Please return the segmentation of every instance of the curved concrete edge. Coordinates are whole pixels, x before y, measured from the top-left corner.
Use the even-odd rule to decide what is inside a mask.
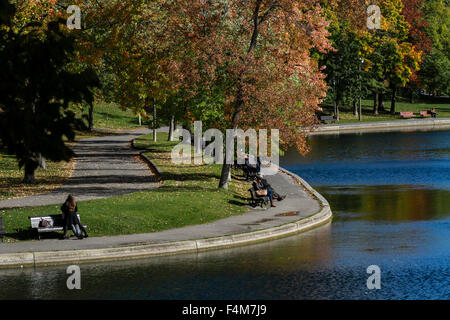
[[[163,184],[163,181],[161,171],[157,165],[148,157],[143,153],[146,151],[141,151],[139,154],[140,157],[150,166],[152,170],[158,178],[160,184]],[[135,146],[135,139],[132,139],[130,143],[131,143],[131,147],[137,150],[141,150]]]
[[[318,212],[308,217],[299,220],[274,227],[251,232],[218,237],[202,239],[132,246],[108,248],[96,249],[21,253],[13,254],[0,254],[0,267],[5,268],[33,266],[42,266],[62,264],[82,262],[92,262],[99,261],[131,259],[188,252],[196,252],[213,249],[243,245],[280,238],[291,235],[317,227],[330,221],[332,217],[332,213],[329,205],[326,199],[322,196],[300,177],[284,169],[280,168],[283,173],[293,177],[320,202],[321,208]]]
[[[382,121],[365,122],[359,123],[343,124],[339,125],[339,124],[322,125],[313,130],[308,132],[308,135],[335,134],[335,133],[346,132],[350,133],[355,132],[366,131],[391,130],[393,131],[403,129],[417,129],[424,128],[422,129],[445,128],[450,127],[450,118],[435,119],[418,119],[404,120]]]

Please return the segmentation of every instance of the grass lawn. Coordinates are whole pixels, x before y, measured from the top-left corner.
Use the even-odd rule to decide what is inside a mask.
[[[430,110],[433,106],[436,110],[438,118],[450,117],[450,100],[442,98],[430,99],[422,99],[413,104],[409,103],[406,99],[399,97],[396,103],[396,112],[398,113],[402,111],[411,111],[419,115],[421,110]],[[373,100],[362,100],[362,115],[363,113],[362,121],[365,122],[380,121],[401,120],[402,118],[398,115],[392,115],[389,113],[391,104],[390,100],[385,100],[385,112],[375,116],[373,114]],[[340,106],[339,111],[340,119],[339,123],[354,123],[359,122],[358,117],[353,115],[353,106]],[[333,114],[333,104],[327,103],[322,106],[325,114]]]
[[[133,111],[129,110],[122,110],[117,104],[113,103],[108,103],[102,102],[94,105],[94,127],[104,129],[115,129],[117,130],[129,128],[138,128],[139,126],[138,117]],[[146,124],[143,118],[142,123],[143,127]]]
[[[248,182],[233,179],[230,183],[229,190],[221,190],[217,189],[221,169],[221,165],[174,165],[170,160],[170,150],[178,142],[167,142],[167,133],[158,133],[158,142],[152,142],[152,135],[141,136],[136,142],[136,146],[148,149],[146,155],[150,157],[162,171],[163,185],[157,189],[104,199],[85,201],[78,204],[81,221],[88,225],[88,233],[92,236],[100,236],[155,232],[184,226],[204,223],[243,213],[248,210],[246,206],[247,191],[250,186]],[[29,240],[34,238],[29,229],[29,221],[27,217],[31,215],[58,214],[60,205],[48,206],[5,210],[0,212],[9,233],[5,241]]]

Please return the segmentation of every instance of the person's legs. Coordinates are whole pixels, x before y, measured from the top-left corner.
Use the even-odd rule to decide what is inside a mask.
[[[270,188],[267,189],[267,194],[268,196],[272,207],[276,207],[275,206],[273,203],[273,196],[272,189]]]
[[[77,224],[73,224],[72,227],[72,229],[74,233],[78,238],[82,237],[81,231],[79,225]]]
[[[278,199],[280,198],[280,196],[275,190],[270,187],[267,189],[272,191],[271,192],[273,196],[273,198]]]
[[[67,234],[66,236],[67,232],[67,227],[66,223],[63,227],[63,232],[62,239],[63,239],[67,238]]]
[[[284,200],[285,196],[282,196],[275,191],[275,190],[270,187],[267,189],[270,189],[273,195],[273,198],[279,200],[277,201],[281,201]]]
[[[84,235],[84,237],[88,237],[87,231],[86,230],[82,224],[79,224],[79,227],[81,231],[80,233],[82,232]]]

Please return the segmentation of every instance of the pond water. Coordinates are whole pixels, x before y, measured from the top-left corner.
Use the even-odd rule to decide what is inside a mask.
[[[450,290],[450,131],[430,131],[426,132],[373,133],[317,136],[309,137],[312,150],[305,158],[290,150],[282,159],[282,166],[300,175],[329,201],[334,215],[333,222],[305,233],[278,240],[248,246],[191,254],[186,254],[129,261],[88,264],[81,264],[82,289],[69,291],[66,287],[66,266],[16,270],[0,270],[0,299],[77,299],[81,298],[118,299],[449,299]],[[366,285],[369,265],[378,265],[381,271],[381,289],[369,290]]]

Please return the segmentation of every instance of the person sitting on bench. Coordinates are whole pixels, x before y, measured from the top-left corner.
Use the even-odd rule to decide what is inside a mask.
[[[436,118],[436,112],[435,108],[432,108],[430,111],[431,116],[432,118]]]
[[[67,199],[63,205],[62,204],[61,210],[63,214],[63,234],[62,239],[69,239],[66,235],[68,227],[70,227],[78,238],[79,239],[83,239],[82,233],[84,233],[84,237],[87,238],[88,236],[86,230],[80,222],[77,215],[78,208],[75,200],[73,196],[69,195]]]
[[[276,207],[273,202],[273,199],[278,199],[276,200],[280,201],[284,200],[286,196],[280,196],[271,186],[267,181],[267,180],[262,178],[264,177],[260,174],[256,176],[256,181],[252,184],[254,189],[257,190],[267,190],[267,194],[269,198],[271,205],[271,207]]]

